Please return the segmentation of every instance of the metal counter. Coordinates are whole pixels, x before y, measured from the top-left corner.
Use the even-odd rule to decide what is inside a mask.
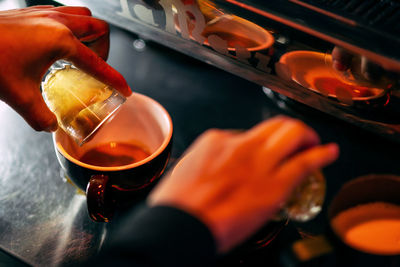
[[[109,63],[124,75],[133,90],[149,96],[160,102],[170,112],[174,125],[174,136],[172,162],[179,157],[182,153],[197,136],[207,129],[212,128],[246,129],[263,120],[278,114],[285,114],[302,119],[320,133],[322,142],[338,142],[341,148],[341,155],[338,161],[324,170],[327,180],[328,191],[325,207],[343,183],[358,176],[373,173],[388,173],[400,175],[399,145],[367,132],[315,110],[294,102],[285,102],[278,98],[268,97],[260,86],[153,43],[145,44],[131,33],[111,27],[111,47]],[[72,266],[97,252],[107,234],[107,230],[112,224],[93,223],[87,215],[85,197],[76,190],[74,186],[64,180],[54,152],[50,134],[35,132],[19,116],[5,104],[0,103],[0,147],[1,151],[0,172],[0,247],[29,265],[38,266]],[[288,246],[293,239],[305,235],[311,236],[323,232],[326,225],[326,215],[325,210],[311,223],[299,225],[289,224],[269,246],[237,261],[233,260],[230,264],[244,266],[254,259],[275,266],[281,265],[279,252]]]

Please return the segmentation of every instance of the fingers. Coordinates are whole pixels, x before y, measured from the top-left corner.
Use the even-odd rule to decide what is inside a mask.
[[[47,16],[63,24],[69,28],[72,32],[80,41],[89,42],[94,41],[98,38],[109,34],[109,28],[108,24],[104,21],[93,17],[81,15],[60,13],[58,12],[54,12],[47,15]]]
[[[319,137],[315,131],[300,121],[292,119],[287,119],[271,134],[260,149],[261,154],[258,158],[267,158],[270,166],[274,166],[279,165],[289,157],[303,149],[317,145],[320,142]]]
[[[79,7],[58,7],[51,10],[60,11],[47,14],[46,16],[51,18],[66,26],[72,33],[75,37],[69,45],[64,47],[67,50],[65,59],[70,61],[77,67],[100,81],[113,87],[124,95],[129,96],[132,92],[122,75],[110,66],[104,60],[107,58],[109,49],[109,27],[107,23],[103,21],[90,16],[90,9]],[[86,42],[87,46],[82,43]]]
[[[104,60],[107,60],[109,52],[110,42],[109,35],[107,34],[104,35],[99,37],[96,37],[96,39],[93,43],[93,41],[84,42],[87,47],[88,47],[98,55]]]
[[[183,163],[192,160],[197,162],[196,165],[200,165],[199,164],[198,158],[208,158],[210,153],[214,154],[216,156],[220,156],[221,151],[220,149],[224,147],[223,145],[225,141],[232,138],[238,133],[227,130],[213,129],[209,129],[199,136],[190,146],[183,154],[180,159],[173,171],[179,170],[181,169],[177,167],[184,165]],[[193,170],[194,171],[202,171],[200,170]],[[220,148],[219,145],[222,145]]]
[[[52,8],[50,9],[56,11],[61,12],[67,14],[81,15],[84,16],[90,16],[92,15],[90,9],[85,7],[77,6],[61,6],[57,7],[51,6]]]
[[[44,6],[39,6],[29,7],[24,9],[12,10],[0,14],[0,16],[3,14],[9,16],[13,15],[21,17],[21,15],[25,16],[44,17],[49,18],[66,26],[76,38],[83,42],[105,60],[107,59],[109,50],[109,25],[104,21],[91,16],[91,12],[88,8],[84,7],[64,6],[56,7],[49,5]]]
[[[51,12],[47,12],[43,14],[43,15],[52,19],[64,25],[72,32],[74,36],[89,47],[101,57],[106,60],[108,56],[109,46],[109,25],[104,21],[90,16],[90,12],[87,8],[67,7],[53,8]],[[55,10],[62,11],[60,12],[52,12]]]
[[[86,16],[90,16],[92,15],[90,10],[86,7],[80,6],[60,6],[56,7],[53,5],[37,5],[33,6],[19,9],[17,9],[18,13],[25,12],[37,11],[41,11],[42,10],[47,11],[51,10],[52,11],[56,11],[68,14],[82,15]]]
[[[65,59],[73,63],[75,66],[104,83],[111,86],[126,96],[130,96],[132,92],[126,81],[121,74],[109,65],[89,48],[81,43],[79,40],[75,39],[73,44],[70,51],[66,56]]]
[[[352,54],[342,48],[335,46],[332,52],[332,60],[333,68],[339,71],[344,71],[348,69],[350,67],[353,56]]]
[[[71,30],[71,31],[78,40],[84,43],[93,51],[103,59],[105,60],[108,58],[109,46],[109,28],[108,24],[104,21],[91,17],[71,15],[62,15],[54,18],[56,20],[62,23]]]
[[[33,14],[38,17],[43,17],[50,18],[66,26],[73,34],[78,39],[89,47],[101,57],[106,60],[108,56],[109,46],[109,26],[105,21],[92,17],[91,11],[87,7],[67,6],[62,6],[58,7],[50,6],[38,6],[24,9],[24,11],[21,11],[17,14],[21,14],[21,12],[30,13],[34,12]]]
[[[363,56],[362,58],[361,56],[361,73],[363,77],[367,80],[371,82],[376,82],[375,87],[379,82],[381,80],[385,80],[382,78],[390,76],[389,72],[386,72],[382,67]],[[381,85],[384,86],[384,84]]]
[[[243,138],[248,140],[252,140],[252,141],[256,140],[259,142],[263,142],[281,125],[285,122],[289,120],[291,120],[291,118],[284,116],[277,116],[258,124],[246,132],[243,133]]]
[[[312,148],[295,155],[279,167],[278,174],[279,179],[283,182],[285,186],[292,186],[292,189],[299,184],[303,178],[310,174],[317,169],[321,169],[326,166],[334,162],[338,158],[339,154],[339,148],[337,144],[331,143],[332,144],[323,145]]]
[[[64,52],[59,59],[65,59],[71,62],[77,67],[102,82],[113,87],[124,95],[129,96],[132,92],[127,83],[120,73],[115,70],[102,59],[107,59],[109,48],[109,28],[107,23],[103,21],[90,16],[90,9],[79,7],[59,7],[51,8],[52,12],[44,11],[43,16],[48,17],[66,26],[72,34],[68,38],[70,42],[65,41],[63,47]],[[87,46],[81,42],[88,42]]]

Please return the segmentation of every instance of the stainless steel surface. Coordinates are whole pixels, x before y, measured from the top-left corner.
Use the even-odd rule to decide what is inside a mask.
[[[77,1],[59,0],[57,2],[69,5],[85,5],[91,8],[95,16],[102,18],[120,27],[137,34],[143,39],[154,41],[270,89],[278,93],[355,125],[365,130],[370,131],[399,142],[400,138],[399,74],[391,86],[387,86],[388,93],[376,98],[359,101],[355,101],[349,96],[327,97],[322,87],[314,91],[288,77],[283,77],[279,73],[279,59],[287,52],[300,50],[315,51],[329,55],[337,45],[355,54],[390,70],[400,72],[399,35],[394,33],[400,32],[396,23],[389,24],[390,19],[398,17],[400,13],[398,1],[380,1],[393,6],[392,13],[384,13],[389,20],[376,20],[374,24],[370,23],[366,14],[350,13],[339,6],[321,3],[325,1],[276,0],[264,1],[242,0],[213,1],[209,0],[186,1],[178,0],[127,0],[111,1],[81,0]],[[208,31],[221,15],[235,15],[264,29],[274,36],[275,42],[271,49],[253,50],[240,43],[236,44],[237,48],[229,47],[223,36],[204,43],[206,38],[202,32]],[[232,26],[226,26],[224,31],[230,32]],[[343,85],[337,88],[342,93]]]
[[[24,0],[0,0],[0,10],[8,10],[10,9],[21,8],[26,6],[26,4]]]
[[[3,130],[0,134],[0,149],[2,153],[0,164],[0,181],[1,185],[0,196],[0,245],[3,249],[21,258],[29,264],[39,266],[52,266],[82,260],[96,252],[100,245],[105,234],[104,225],[93,223],[87,216],[85,196],[77,192],[76,188],[62,178],[51,141],[50,134],[35,132],[10,108],[2,102],[0,106],[0,126]]]
[[[338,142],[341,148],[341,155],[338,161],[324,170],[327,181],[327,194],[322,213],[314,220],[305,224],[289,224],[269,246],[245,255],[236,251],[222,260],[221,266],[251,266],[256,263],[272,266],[288,266],[281,262],[282,253],[294,239],[306,236],[313,236],[325,231],[326,223],[326,208],[333,197],[343,183],[358,176],[371,173],[387,173],[400,175],[400,167],[399,144],[362,131],[352,125],[294,102],[281,100],[281,96],[273,95],[267,97],[260,86],[151,42],[143,42],[135,35],[112,26],[111,31],[111,47],[109,63],[124,75],[134,91],[150,96],[162,104],[171,115],[174,124],[173,161],[184,151],[199,134],[210,128],[246,129],[263,120],[278,114],[285,114],[302,119],[313,127],[320,133],[322,142]],[[114,225],[112,221],[109,225],[93,223],[87,215],[85,199],[73,186],[62,179],[52,143],[50,134],[34,132],[16,113],[3,103],[0,103],[0,147],[1,151],[0,172],[0,247],[30,265],[39,266],[73,266],[77,262],[83,261],[89,256],[96,254],[107,234],[107,230]]]

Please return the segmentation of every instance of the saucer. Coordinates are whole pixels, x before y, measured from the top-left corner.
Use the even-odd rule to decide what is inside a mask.
[[[255,51],[259,51],[267,49],[274,44],[275,40],[272,34],[268,31],[254,23],[240,17],[233,15],[222,14],[213,18],[206,23],[200,35],[205,38],[204,42],[202,44],[206,46],[211,46],[210,43],[209,38],[213,38],[218,44],[218,40],[226,41],[228,51],[236,51],[236,47],[238,46],[245,49],[250,52]],[[188,12],[186,21],[188,25],[189,38],[194,40],[192,33],[195,28],[196,21],[194,16],[189,14]],[[175,9],[174,18],[175,28],[177,32],[181,33],[178,16]]]
[[[332,55],[319,52],[309,51],[303,51],[292,51],[287,53],[282,56],[276,66],[277,75],[282,78],[292,80],[304,87],[328,97],[335,98],[341,102],[350,104],[357,100],[364,101],[379,97],[385,94],[386,90],[381,88],[357,85],[356,83],[347,80],[332,68]]]
[[[223,15],[218,17],[217,17],[207,23],[202,33],[203,36],[207,38],[204,43],[204,45],[209,45],[208,39],[210,36],[215,35],[227,42],[229,52],[230,51],[235,51],[237,45],[251,51],[258,51],[267,49],[273,45],[275,40],[271,33],[256,24],[237,16],[231,15]]]

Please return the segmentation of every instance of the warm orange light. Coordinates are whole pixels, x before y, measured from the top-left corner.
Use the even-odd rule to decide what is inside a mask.
[[[381,202],[376,202],[359,205],[339,213],[331,222],[331,224],[336,233],[342,238],[345,243],[361,251],[373,254],[386,255],[393,255],[400,254],[400,206],[393,204]]]
[[[277,71],[278,75],[284,78],[293,80],[302,86],[326,96],[334,97],[342,101],[346,102],[346,100],[364,100],[367,98],[376,97],[382,95],[386,90],[386,88],[378,88],[366,86],[362,86],[350,81],[346,80],[332,68],[332,59],[331,55],[319,52],[309,51],[294,51],[286,53],[282,56],[279,62],[280,71]]]

